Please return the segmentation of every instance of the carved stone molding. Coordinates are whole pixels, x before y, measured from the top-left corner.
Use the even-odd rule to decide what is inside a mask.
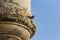
[[[35,34],[36,28],[33,22],[32,19],[34,17],[30,14],[30,11],[25,7],[19,5],[18,1],[17,3],[12,0],[2,0],[0,1],[0,28],[1,28],[2,25],[2,29],[0,29],[1,31],[0,31],[0,35],[4,34],[4,35],[7,34],[7,37],[8,35],[13,35],[12,37],[17,36],[19,40],[19,37],[20,37],[20,40],[29,40],[29,38],[31,38]],[[5,32],[7,31],[7,33],[4,33]],[[2,32],[2,29],[4,29]],[[17,28],[16,26],[18,26]],[[15,28],[14,30],[13,28]],[[19,30],[19,28],[21,29]],[[9,29],[8,31],[7,29]],[[12,31],[11,29],[13,29]],[[5,26],[5,29],[4,29]],[[8,28],[6,29],[6,28]],[[23,31],[25,31],[23,32]],[[14,26],[13,26],[14,25]],[[11,28],[10,27],[11,27]],[[10,29],[9,28],[10,28]],[[6,30],[5,29],[6,29]],[[9,30],[10,30],[10,31]],[[4,31],[4,32],[3,31]],[[1,36],[0,36],[1,37]],[[3,39],[3,38],[2,38]],[[13,39],[14,39],[14,38]],[[10,40],[10,39],[9,40]]]

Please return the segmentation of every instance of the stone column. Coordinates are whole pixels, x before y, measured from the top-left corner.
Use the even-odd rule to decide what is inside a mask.
[[[29,40],[35,33],[36,28],[32,20],[33,18],[33,16],[31,14],[31,0],[0,0],[0,40]]]

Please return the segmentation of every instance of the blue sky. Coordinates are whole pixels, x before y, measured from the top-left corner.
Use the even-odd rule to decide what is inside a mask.
[[[35,35],[32,39],[31,37],[31,40],[60,40],[60,0],[32,0],[32,14],[36,17],[33,19],[36,24],[36,25],[37,30]]]

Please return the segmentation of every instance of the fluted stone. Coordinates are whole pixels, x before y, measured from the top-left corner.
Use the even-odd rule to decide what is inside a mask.
[[[0,0],[0,40],[28,40],[35,34],[36,28],[32,20],[33,16],[31,14],[31,0]]]

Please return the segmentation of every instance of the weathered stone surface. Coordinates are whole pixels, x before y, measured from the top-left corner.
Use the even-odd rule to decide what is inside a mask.
[[[35,26],[32,20],[33,16],[31,14],[30,6],[31,8],[30,2],[31,4],[30,0],[0,0],[0,40],[28,40],[35,34],[35,30],[36,30]]]

